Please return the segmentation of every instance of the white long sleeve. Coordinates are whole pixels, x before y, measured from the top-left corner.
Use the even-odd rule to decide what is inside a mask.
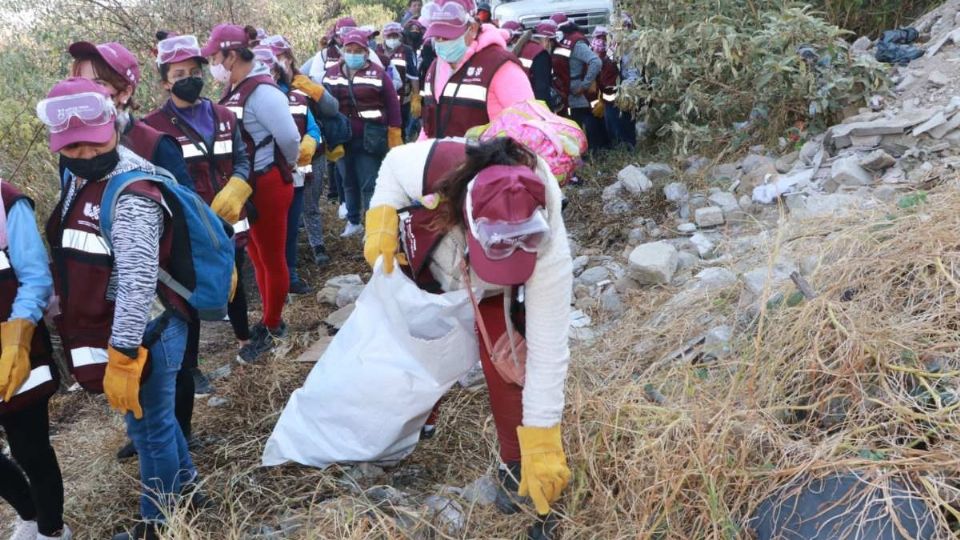
[[[551,427],[560,422],[564,405],[564,389],[569,359],[568,335],[572,279],[572,263],[566,229],[561,214],[562,195],[558,183],[542,160],[537,171],[546,186],[547,206],[546,210],[551,232],[550,238],[540,253],[533,273],[525,285],[527,358],[526,381],[523,393],[523,423],[528,426]],[[425,140],[398,147],[390,151],[383,161],[370,207],[386,204],[400,209],[422,198],[423,169],[434,140]],[[462,258],[465,232],[459,227],[447,235],[434,252],[431,270],[446,291],[460,289],[459,263]],[[471,280],[486,291],[501,292],[503,287],[486,284],[473,274]]]

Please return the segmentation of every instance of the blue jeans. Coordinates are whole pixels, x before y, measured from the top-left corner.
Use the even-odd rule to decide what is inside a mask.
[[[149,345],[151,367],[149,377],[142,382],[139,397],[144,417],[137,421],[131,412],[125,415],[128,434],[139,455],[140,473],[142,488],[140,511],[143,519],[153,521],[164,521],[163,510],[170,508],[173,498],[181,492],[184,484],[194,480],[197,474],[188,451],[187,443],[175,416],[175,381],[183,359],[187,336],[187,323],[176,316],[165,315],[149,322],[144,335],[150,336],[166,318],[166,326],[155,341]]]
[[[636,146],[636,129],[633,116],[629,113],[622,111],[612,104],[607,102],[604,109],[604,123],[613,145],[624,143],[631,147]]]
[[[361,224],[362,217],[369,208],[369,203],[373,195],[380,166],[384,156],[371,154],[364,149],[362,138],[355,138],[345,145],[345,155],[337,164],[343,183],[343,190],[347,212],[348,221],[353,224]]]
[[[300,280],[296,270],[298,247],[298,240],[301,216],[303,212],[305,187],[295,187],[291,205],[288,211],[287,228],[287,235],[285,249],[285,256],[289,272],[291,284]]]

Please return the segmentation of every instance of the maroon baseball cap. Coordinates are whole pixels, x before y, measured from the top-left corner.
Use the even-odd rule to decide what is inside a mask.
[[[334,34],[338,35],[345,29],[353,28],[357,28],[358,26],[355,20],[351,17],[344,17],[337,20],[334,26]]]
[[[448,39],[456,39],[464,34],[473,20],[473,15],[477,8],[472,0],[436,0],[425,5],[421,10],[420,20],[428,26],[423,39],[437,38]]]
[[[345,34],[341,36],[341,41],[343,46],[350,44],[356,44],[367,48],[368,44],[369,32],[356,28],[349,31]]]
[[[69,54],[76,59],[95,57],[101,58],[111,69],[125,79],[134,89],[140,81],[140,68],[136,57],[121,44],[113,42],[96,45],[85,41],[72,43],[68,49]]]
[[[235,50],[249,47],[249,38],[243,27],[238,25],[223,23],[214,27],[206,44],[202,47],[201,52],[206,58],[212,56],[217,52],[223,50]]]
[[[55,84],[45,99],[38,103],[37,108],[38,115],[47,127],[50,133],[49,147],[52,152],[58,152],[64,147],[78,143],[104,144],[111,140],[115,131],[116,110],[109,92],[106,88],[94,81],[80,77],[71,77]]]
[[[546,188],[544,182],[529,167],[496,165],[485,168],[470,182],[464,207],[464,214],[471,267],[484,282],[497,285],[518,285],[527,281],[532,274],[537,260],[536,248],[549,236],[549,227],[541,210],[546,207]]]
[[[550,20],[539,22],[534,30],[533,37],[554,39],[558,30],[557,24]]]
[[[521,32],[523,28],[521,24],[517,21],[510,20],[505,22],[501,24],[500,28],[507,31],[515,34]]]
[[[549,19],[556,24],[559,29],[566,25],[572,23],[565,14],[561,13],[554,13]]]
[[[405,25],[405,28],[416,27],[422,32],[426,29],[419,19],[414,18],[409,20]]]

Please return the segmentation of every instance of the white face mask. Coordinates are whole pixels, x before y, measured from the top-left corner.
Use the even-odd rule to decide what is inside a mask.
[[[386,47],[392,50],[392,49],[396,49],[400,44],[401,43],[400,39],[394,38],[388,38],[390,39],[385,39],[385,43]]]
[[[221,83],[227,83],[230,78],[230,72],[222,64],[211,64],[210,68],[210,72],[214,79]]]

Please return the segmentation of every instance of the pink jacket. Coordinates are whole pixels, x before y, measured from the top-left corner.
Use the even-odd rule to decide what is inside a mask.
[[[534,99],[532,87],[528,78],[519,64],[508,62],[499,68],[493,78],[487,92],[487,112],[490,119],[494,118],[504,109],[518,102]],[[464,64],[478,51],[490,46],[497,46],[507,49],[507,43],[503,32],[491,24],[484,24],[478,36],[470,46],[460,64]],[[435,95],[440,95],[453,72],[452,66],[441,59],[436,58],[437,67],[435,75]],[[418,140],[423,140],[428,138],[422,129]]]

